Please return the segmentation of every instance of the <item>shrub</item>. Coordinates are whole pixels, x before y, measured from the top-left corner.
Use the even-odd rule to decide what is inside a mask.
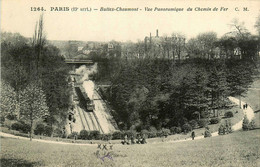
[[[5,117],[4,116],[0,116],[0,124],[3,125],[5,121]]]
[[[190,126],[191,124],[192,129],[194,129],[198,128],[198,122],[196,120],[192,120],[190,121],[189,122]]]
[[[211,118],[210,121],[211,124],[218,124],[219,123],[221,119],[217,117],[213,118]]]
[[[187,133],[191,131],[192,129],[191,125],[189,123],[185,123],[182,127],[182,131],[185,133]]]
[[[93,140],[100,140],[101,139],[101,135],[99,131],[95,130],[94,131],[90,131],[89,135],[89,139],[91,140],[95,139]]]
[[[89,136],[89,132],[86,130],[81,130],[79,136],[80,139],[87,140]]]
[[[204,134],[204,138],[211,137],[212,136],[210,131],[209,127],[206,127],[205,130]]]
[[[123,135],[123,136],[127,135],[128,137],[128,138],[132,136],[135,138],[137,133],[136,130],[127,130],[129,131],[125,131]]]
[[[149,131],[145,129],[144,128],[141,132],[141,136],[145,137],[149,137],[148,134],[149,136]]]
[[[6,117],[7,119],[12,120],[16,120],[16,115],[12,114],[8,114]]]
[[[224,115],[226,118],[230,118],[234,116],[232,111],[229,111],[224,114]]]
[[[53,131],[53,136],[56,137],[63,137],[64,133],[61,129],[57,128]]]
[[[182,130],[181,127],[171,127],[170,130],[172,134],[176,134],[177,132],[177,134],[181,133]]]
[[[22,122],[16,122],[11,125],[11,129],[14,130],[19,131],[25,133],[31,132],[30,131],[30,125],[25,123],[21,121]]]
[[[150,127],[149,131],[148,138],[152,138],[157,137],[157,132],[158,132],[156,128],[154,127]]]
[[[73,132],[67,136],[69,137],[67,138],[71,139],[75,139],[76,137],[76,140],[78,136],[78,132]]]
[[[207,119],[200,119],[198,122],[198,124],[200,128],[207,127],[209,123],[209,120]]]
[[[105,141],[108,141],[112,139],[112,134],[108,133],[109,134],[103,134],[101,135],[101,139]]]
[[[53,130],[52,126],[47,126],[49,125],[45,126],[45,135],[50,136],[52,135]]]
[[[256,128],[256,125],[254,120],[252,120],[249,124],[249,130],[252,130]]]
[[[218,133],[220,135],[224,135],[230,133],[232,133],[231,121],[230,120],[226,120],[225,123],[221,124],[219,128]]]
[[[34,132],[35,135],[41,135],[45,132],[45,128],[44,124],[37,124],[35,129]]]
[[[11,127],[12,130],[16,130],[19,131],[20,130],[22,125],[20,123],[16,122],[12,124]]]
[[[171,134],[169,129],[166,128],[162,128],[161,132],[162,134],[161,135],[166,137]]]
[[[123,134],[122,133],[121,131],[115,131],[112,135],[112,140],[122,139]]]
[[[243,120],[242,127],[243,130],[249,130],[249,121],[246,115],[245,115]]]
[[[221,124],[218,130],[218,134],[220,135],[224,135],[225,134],[224,131],[224,126],[225,125]]]

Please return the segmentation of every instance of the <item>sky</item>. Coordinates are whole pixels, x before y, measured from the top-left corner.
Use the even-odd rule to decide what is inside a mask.
[[[42,12],[44,16],[44,28],[48,40],[71,40],[94,41],[109,41],[113,40],[120,41],[132,41],[143,40],[145,36],[149,36],[150,31],[154,36],[157,28],[159,31],[159,35],[170,35],[174,32],[180,32],[186,35],[188,39],[194,37],[200,33],[211,31],[217,32],[219,38],[220,37],[231,30],[229,25],[234,18],[238,18],[240,22],[245,22],[245,26],[251,33],[256,34],[254,26],[257,17],[260,13],[260,0],[247,0],[237,1],[233,0],[217,1],[179,0],[166,0],[158,1],[152,0],[148,1],[142,0],[121,1],[117,0],[29,0],[1,0],[1,31],[13,32],[17,32],[26,37],[32,37],[36,22],[39,18],[39,16]],[[137,8],[142,9],[137,12],[125,12],[99,11],[101,7],[107,7]],[[161,11],[145,11],[145,7],[153,8],[183,8],[183,11],[176,12],[176,11],[165,12]],[[71,11],[72,7],[83,8],[92,8],[92,12],[75,11]],[[70,11],[51,11],[51,7],[69,7]],[[218,11],[196,11],[195,8],[210,8],[213,10],[214,7],[218,8]],[[31,11],[31,7],[43,7],[47,11],[41,12],[35,11]],[[220,11],[220,7],[228,8],[227,11]],[[188,7],[193,8],[193,11],[187,11]],[[248,11],[242,11],[245,6]],[[93,12],[94,8],[99,10]]]

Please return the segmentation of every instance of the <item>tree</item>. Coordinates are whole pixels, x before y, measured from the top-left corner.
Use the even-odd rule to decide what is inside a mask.
[[[216,109],[218,112],[218,109],[224,107],[226,104],[226,98],[228,94],[228,84],[226,78],[226,73],[225,68],[226,70],[225,64],[221,61],[215,61],[208,67],[209,73],[209,82],[207,86],[209,87],[209,95],[211,100],[210,104],[210,108],[213,110],[214,116],[216,115],[215,112]],[[217,116],[219,115],[217,112]]]
[[[237,18],[234,18],[229,25],[231,29],[231,32],[226,33],[229,34],[231,34],[231,36],[235,36],[237,38],[245,38],[250,35],[249,31],[246,29],[245,24],[244,22],[240,22]]]
[[[48,108],[46,102],[46,98],[44,93],[37,82],[31,82],[21,93],[21,118],[22,118],[29,121],[30,123],[30,140],[32,140],[33,126],[34,121],[39,118],[41,118],[46,115],[48,114]]]
[[[181,58],[181,54],[184,50],[185,46],[185,41],[186,39],[184,34],[180,33],[172,33],[171,42],[173,55],[173,59],[175,59],[175,54],[177,54],[178,58],[179,61]]]
[[[200,47],[202,55],[204,55],[206,58],[211,59],[212,57],[213,50],[215,46],[215,44],[217,40],[217,34],[214,32],[205,32],[207,33],[202,33],[197,36],[197,37]]]
[[[235,60],[231,60],[226,62],[227,71],[227,78],[228,86],[230,91],[230,95],[235,96],[239,96],[239,105],[241,108],[241,97],[248,89],[253,80],[253,74],[254,70],[255,70],[252,62],[251,61]]]
[[[225,35],[219,39],[217,43],[217,46],[223,51],[226,58],[233,58],[234,54],[234,49],[239,46],[238,45],[237,41],[234,37],[230,37],[230,36]]]
[[[214,32],[205,32],[207,33],[203,33],[199,34],[196,38],[191,38],[188,42],[187,47],[189,54],[194,55],[194,53],[196,57],[206,58],[209,59],[213,58],[213,51],[216,46],[217,38],[217,34]]]
[[[200,57],[201,51],[200,44],[197,38],[191,38],[186,45],[187,51],[190,56],[190,57],[194,58],[196,57]]]
[[[1,83],[1,96],[0,103],[1,117],[6,117],[8,115],[17,116],[18,113],[17,110],[19,107],[19,106],[16,99],[16,94],[14,90],[9,84],[5,83],[6,82],[2,80]]]
[[[256,21],[255,26],[256,30],[257,29],[259,37],[260,35],[260,14],[259,14]]]
[[[230,22],[231,32],[230,32],[225,35],[230,35],[235,38],[237,45],[241,50],[241,58],[244,59],[254,59],[257,57],[258,53],[257,54],[259,47],[259,37],[255,37],[251,35],[251,34],[247,29],[244,24],[244,22],[239,22],[239,20],[237,19],[233,19],[231,23]],[[257,28],[258,26],[258,22],[257,20],[255,27]]]

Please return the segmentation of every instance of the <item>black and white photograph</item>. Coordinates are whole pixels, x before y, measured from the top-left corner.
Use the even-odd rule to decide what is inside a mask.
[[[123,0],[0,0],[1,13],[0,96],[0,167],[6,167],[256,167],[260,166],[260,0],[254,0]]]

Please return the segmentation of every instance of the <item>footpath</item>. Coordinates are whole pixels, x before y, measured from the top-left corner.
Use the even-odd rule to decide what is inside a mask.
[[[55,144],[72,145],[81,145],[96,146],[96,144],[91,144],[73,143],[68,143],[60,141],[54,141],[39,139],[34,139],[31,141],[36,142],[50,143]],[[250,122],[254,117],[254,112],[252,108],[248,105],[247,109],[243,109],[244,115],[247,115],[247,117],[249,120]],[[29,138],[17,136],[14,135],[1,132],[0,131],[0,136],[5,137],[13,138],[17,139],[30,140]],[[235,131],[242,129],[243,118],[241,121],[232,126],[232,130]],[[192,139],[190,138],[188,139],[179,140],[171,141],[166,141],[166,143],[173,143],[178,142],[191,141]],[[239,99],[238,99],[234,97],[229,97],[229,100],[238,105],[239,105]],[[204,136],[198,136],[193,139],[195,140],[204,139]],[[218,132],[214,132],[213,134],[212,132],[212,137],[218,136]],[[241,107],[245,104],[246,104],[245,102],[241,101]],[[159,142],[154,142],[156,143],[152,143],[152,144],[156,144]]]
[[[247,117],[249,120],[250,122],[254,117],[254,112],[252,108],[248,105],[249,106],[245,109],[243,109],[244,115],[247,115]],[[237,123],[236,124],[232,126],[232,130],[235,131],[242,129],[242,127],[243,119]],[[229,100],[237,105],[239,105],[239,99],[238,99],[234,97],[229,97]],[[179,140],[173,141],[168,141],[169,143],[182,142],[187,141],[191,141],[192,139],[190,138],[188,139]],[[204,136],[198,136],[193,139],[195,140],[204,139]],[[211,137],[213,137],[218,136],[218,132],[213,132]],[[241,101],[241,109],[242,107],[242,106],[246,104],[245,102]]]

